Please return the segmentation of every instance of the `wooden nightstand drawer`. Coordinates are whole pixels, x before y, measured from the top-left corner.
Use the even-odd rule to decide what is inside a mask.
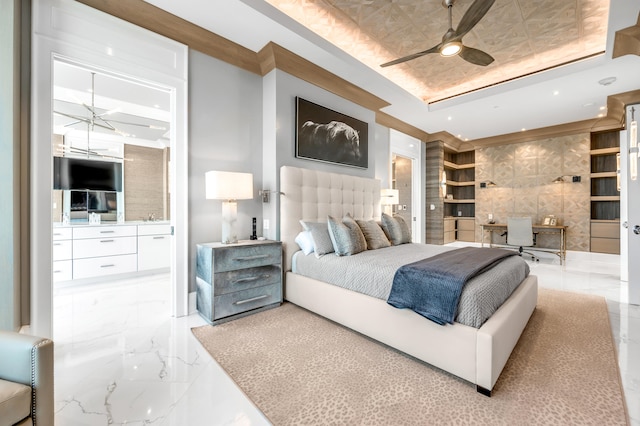
[[[238,291],[214,297],[213,318],[216,320],[240,313],[272,304],[281,302],[282,298],[282,292],[280,284],[276,284]]]
[[[281,279],[281,268],[275,265],[264,266],[225,272],[214,274],[214,280],[215,284],[214,295],[217,296],[241,290],[267,285],[280,283]]]
[[[216,250],[213,259],[213,268],[216,273],[221,272],[281,263],[282,253],[281,245],[276,244],[270,245],[240,246],[230,246],[220,250]]]

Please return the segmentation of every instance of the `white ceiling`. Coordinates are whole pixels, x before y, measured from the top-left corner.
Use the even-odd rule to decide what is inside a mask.
[[[428,104],[389,80],[375,70],[352,57],[269,4],[260,0],[227,0],[213,3],[207,0],[146,0],[152,4],[248,48],[256,52],[272,41],[374,94],[390,103],[383,111],[429,133],[445,131],[464,140],[471,140],[595,118],[603,112],[600,108],[606,106],[606,96],[640,89],[640,57],[629,55],[611,60],[614,31],[635,25],[640,9],[640,1],[612,0],[610,4],[606,48],[604,55],[521,78],[440,102]],[[599,79],[616,76],[616,83],[606,86],[598,84]]]

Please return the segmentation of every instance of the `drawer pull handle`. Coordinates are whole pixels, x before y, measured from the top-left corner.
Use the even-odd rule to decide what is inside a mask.
[[[108,240],[100,240],[101,243],[105,243],[114,242],[114,240],[112,239]]]
[[[53,273],[60,273],[63,271],[59,270],[54,270]]]
[[[162,236],[157,236],[153,237],[153,239],[163,239],[166,237]]]
[[[242,257],[235,258],[234,260],[241,261],[248,261],[266,258],[270,257],[270,255],[266,254],[262,254],[264,255],[258,255]]]
[[[269,295],[263,295],[259,296],[234,302],[234,305],[240,305],[263,299],[269,297]]]
[[[104,268],[108,268],[116,266],[113,264],[105,264],[107,265],[102,265],[99,267]]]
[[[113,230],[104,230],[99,232],[102,234],[111,234],[116,232]]]
[[[252,282],[262,278],[266,279],[270,278],[270,274],[264,274],[260,276],[256,276],[241,278],[234,281],[233,280],[233,284],[240,284],[248,282]]]
[[[56,246],[60,246],[63,244],[61,243],[55,243],[52,245]]]

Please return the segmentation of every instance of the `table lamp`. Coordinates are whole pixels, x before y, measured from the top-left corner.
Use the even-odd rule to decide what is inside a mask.
[[[253,199],[253,175],[249,173],[226,172],[220,171],[210,171],[205,173],[206,198],[211,199],[222,200],[222,243],[227,244],[238,243],[237,218],[237,200],[248,199]]]
[[[392,206],[399,203],[399,190],[395,189],[381,189],[381,204],[383,207],[384,213],[392,215],[393,211]]]

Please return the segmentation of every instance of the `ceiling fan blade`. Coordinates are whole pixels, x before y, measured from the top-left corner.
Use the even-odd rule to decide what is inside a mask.
[[[464,46],[463,47],[459,54],[464,60],[473,64],[482,66],[486,66],[490,64],[494,61],[494,58],[490,55],[480,50]]]
[[[461,38],[467,33],[481,20],[495,2],[495,0],[476,0],[467,10],[460,21],[456,31],[456,37]]]
[[[381,67],[385,67],[402,63],[407,61],[412,60],[425,55],[438,52],[442,44],[441,43],[427,50],[419,52],[397,59],[380,65]]]

